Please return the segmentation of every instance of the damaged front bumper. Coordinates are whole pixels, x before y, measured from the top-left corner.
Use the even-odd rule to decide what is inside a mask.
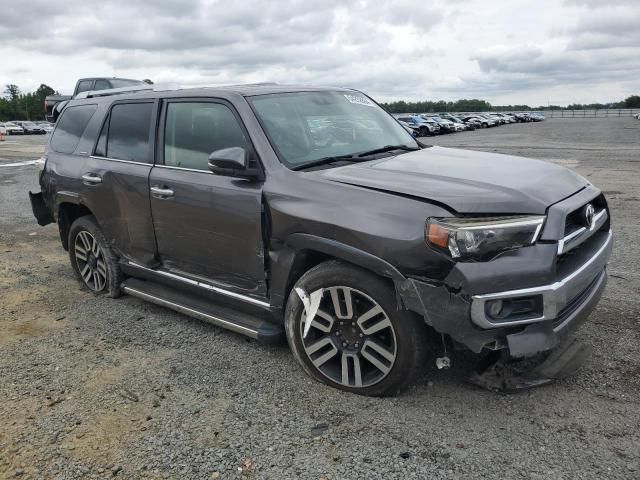
[[[448,335],[457,343],[476,353],[507,349],[512,358],[531,357],[554,349],[589,316],[597,304],[606,284],[607,277],[606,266],[612,250],[612,232],[605,232],[595,252],[578,268],[559,279],[548,284],[521,289],[492,292],[473,295],[445,283],[438,285],[416,279],[409,279],[401,284],[397,284],[397,288],[406,308],[422,315],[427,323],[439,332]],[[496,320],[487,312],[491,301],[524,299],[538,306],[536,312],[518,319]],[[464,264],[460,264],[448,278],[464,278],[466,273]],[[512,272],[500,271],[499,276],[517,278],[523,273],[515,268]],[[496,271],[487,275],[499,275]]]

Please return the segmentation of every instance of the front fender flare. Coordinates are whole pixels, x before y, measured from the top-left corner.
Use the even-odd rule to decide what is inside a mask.
[[[271,265],[270,286],[272,305],[277,308],[284,308],[283,304],[288,294],[287,290],[291,272],[297,257],[302,251],[310,251],[320,253],[332,258],[344,261],[368,270],[381,276],[391,279],[396,287],[400,284],[404,284],[408,279],[395,267],[386,261],[372,254],[355,247],[335,240],[304,233],[296,233],[288,236],[286,242],[280,243],[281,247],[270,252]]]

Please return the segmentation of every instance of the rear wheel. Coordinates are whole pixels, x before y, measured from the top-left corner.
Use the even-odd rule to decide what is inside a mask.
[[[399,310],[393,288],[380,278],[364,270],[334,261],[330,261],[313,268],[298,281],[289,296],[285,317],[287,338],[296,358],[308,374],[320,381],[337,388],[364,395],[394,395],[413,381],[423,361],[426,346],[424,325],[407,311]],[[317,312],[308,326],[305,306],[301,296],[309,301],[315,297],[320,299]]]
[[[84,216],[75,220],[71,226],[69,233],[69,255],[72,266],[78,278],[86,288],[97,294],[106,294],[111,297],[117,297],[121,295],[120,286],[122,279],[122,273],[117,261],[116,256],[107,242],[93,216]]]

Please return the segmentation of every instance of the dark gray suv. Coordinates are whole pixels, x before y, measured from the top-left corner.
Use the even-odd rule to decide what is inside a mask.
[[[566,364],[570,334],[595,306],[605,286],[607,261],[612,247],[608,206],[601,192],[582,177],[565,168],[537,160],[422,145],[368,96],[354,90],[264,85],[166,91],[106,92],[71,101],[61,114],[51,138],[40,180],[42,192],[31,196],[34,213],[41,226],[55,221],[75,272],[88,289],[114,297],[126,293],[267,342],[286,337],[297,360],[312,377],[341,389],[368,395],[394,394],[410,383],[423,367],[428,344],[444,366],[452,350],[466,350],[486,365],[507,365],[526,358],[546,363],[544,378],[525,377],[525,385],[540,384],[552,378],[553,364]],[[499,375],[486,369],[475,376]],[[493,385],[508,385],[503,377]]]

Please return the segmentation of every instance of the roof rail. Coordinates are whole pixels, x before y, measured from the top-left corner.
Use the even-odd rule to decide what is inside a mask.
[[[155,91],[155,85],[144,84],[135,86],[93,91],[88,91],[80,93],[73,98],[77,99],[90,98],[105,96],[138,92],[143,91]]]

